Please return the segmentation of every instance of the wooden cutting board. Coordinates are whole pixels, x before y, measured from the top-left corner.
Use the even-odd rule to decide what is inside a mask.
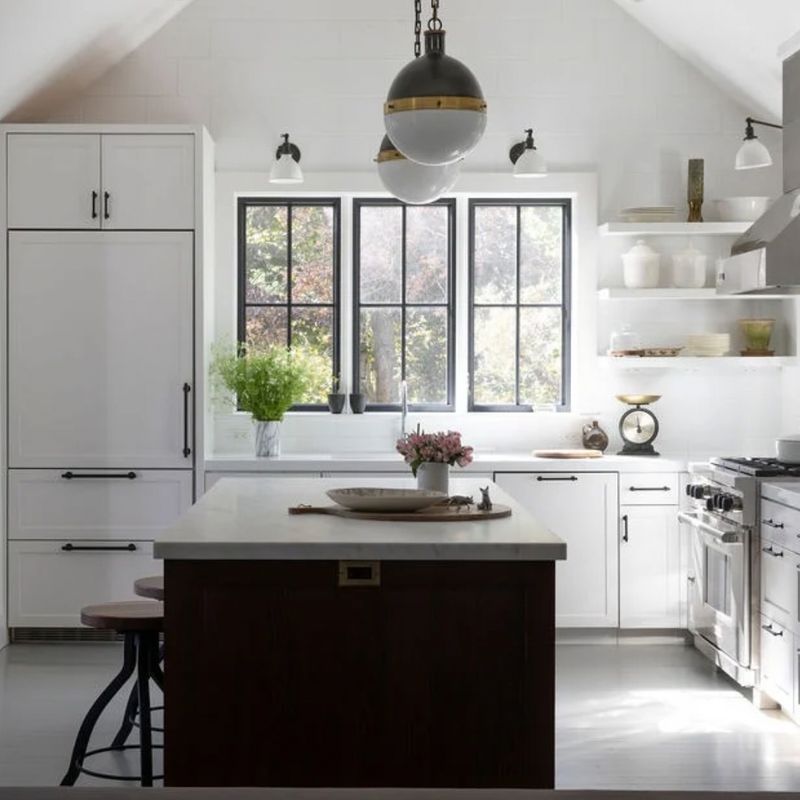
[[[288,508],[289,515],[316,514],[331,515],[349,519],[387,521],[430,522],[451,522],[482,521],[503,518],[511,516],[511,507],[494,503],[491,511],[479,511],[474,504],[468,507],[436,506],[412,512],[363,512],[351,510],[337,505],[317,507],[303,505]]]
[[[564,459],[586,459],[601,458],[603,454],[602,451],[587,449],[556,449],[554,450],[535,450],[533,453],[534,456],[543,458]]]

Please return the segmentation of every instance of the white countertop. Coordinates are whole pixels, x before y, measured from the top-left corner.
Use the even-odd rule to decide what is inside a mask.
[[[800,509],[800,480],[787,478],[772,478],[761,483],[760,487],[761,497],[781,503],[795,509]]]
[[[487,473],[507,471],[628,472],[686,472],[689,459],[685,457],[665,455],[654,457],[621,456],[610,454],[591,459],[553,459],[537,457],[529,453],[499,453],[486,452],[476,454],[473,463],[462,471],[466,477],[471,472]],[[245,455],[213,456],[204,463],[207,472],[259,472],[348,471],[405,472],[409,469],[397,453],[288,454],[272,458],[260,458]],[[462,470],[454,467],[452,475],[460,474]],[[690,460],[705,460],[700,456]]]
[[[546,529],[528,512],[497,486],[492,487],[492,501],[513,507],[512,517],[476,522],[394,522],[364,521],[317,515],[290,516],[287,508],[300,504],[331,505],[325,493],[327,489],[363,485],[365,479],[273,478],[223,478],[155,541],[155,556],[162,559],[249,560],[429,560],[525,561],[558,560],[566,558],[566,544]],[[451,480],[451,494],[479,495],[480,480],[463,478]],[[414,479],[390,478],[370,479],[372,486],[415,486]]]

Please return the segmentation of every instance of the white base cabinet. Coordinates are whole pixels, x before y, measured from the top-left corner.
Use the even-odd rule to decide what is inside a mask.
[[[621,506],[620,575],[620,627],[629,629],[656,628],[681,628],[682,594],[685,583],[681,571],[680,537],[677,506]]]
[[[525,507],[543,524],[567,543],[567,559],[556,565],[556,626],[561,627],[618,627],[618,477],[616,473],[548,473],[496,473],[495,482]]]
[[[73,540],[69,542],[51,541],[13,541],[9,543],[9,627],[80,627],[80,609],[85,605],[135,598],[132,585],[137,578],[161,573],[163,561],[153,558],[153,542],[107,542]]]
[[[794,716],[796,712],[796,667],[797,653],[794,642],[794,637],[791,630],[762,615],[760,619],[760,646],[759,689],[780,705],[786,714]]]

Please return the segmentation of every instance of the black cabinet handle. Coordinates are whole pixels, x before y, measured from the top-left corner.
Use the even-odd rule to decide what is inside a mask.
[[[629,540],[629,519],[627,514],[622,516],[623,530],[622,541],[627,543]]]
[[[784,551],[776,551],[770,544],[770,546],[762,548],[762,552],[766,553],[774,557],[784,557]]]
[[[137,546],[132,543],[117,546],[112,545],[77,546],[70,543],[66,543],[61,548],[61,550],[66,552],[91,551],[109,551],[134,552],[137,550]]]
[[[767,624],[761,626],[763,630],[776,637],[783,637],[783,631],[776,631],[772,629],[771,625],[765,625]]]
[[[98,215],[97,205],[98,195],[97,191],[93,190],[91,194],[92,196],[91,211],[91,215],[92,219],[97,219]]]
[[[71,471],[67,471],[61,474],[62,478],[67,480],[80,479],[125,479],[132,480],[137,478],[137,474],[133,471],[129,471],[124,473],[74,473]]]
[[[767,519],[763,519],[762,524],[773,528],[782,529],[785,527],[784,523],[778,523],[774,522],[772,518]]]
[[[659,487],[642,487],[630,486],[629,489],[630,492],[667,492],[671,490],[671,487],[667,486]]]
[[[103,213],[104,219],[108,220],[110,217],[110,194],[107,190],[104,193],[104,211]]]
[[[577,476],[571,475],[573,476],[537,476],[537,481],[576,481],[578,480]]]
[[[188,383],[184,383],[183,388],[184,397],[183,402],[184,417],[183,422],[183,435],[184,439],[183,456],[187,459],[191,454],[191,450],[189,446],[189,395],[191,391],[191,387]]]

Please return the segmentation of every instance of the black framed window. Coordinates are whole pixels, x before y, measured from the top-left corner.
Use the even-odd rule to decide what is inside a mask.
[[[399,408],[402,380],[407,383],[409,405],[416,410],[451,410],[453,406],[454,382],[454,328],[455,284],[454,273],[455,201],[443,200],[423,206],[408,206],[398,201],[355,199],[354,204],[354,385],[366,394],[370,410],[391,410]]]
[[[238,339],[246,345],[302,345],[317,352],[330,361],[330,375],[338,375],[340,368],[339,322],[340,228],[340,199],[296,198],[240,198],[238,204]],[[324,406],[325,396],[310,396],[297,409],[312,409]]]
[[[551,405],[559,409],[569,409],[570,301],[570,253],[571,201],[567,199],[540,200],[472,199],[469,208],[469,272],[470,318],[469,322],[470,410],[483,411],[531,410],[536,405]]]

